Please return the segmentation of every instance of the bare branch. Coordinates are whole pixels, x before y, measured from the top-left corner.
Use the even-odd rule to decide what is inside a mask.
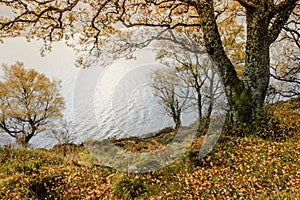
[[[282,30],[284,26],[288,20],[293,10],[296,6],[295,2],[297,2],[297,0],[292,0],[294,1],[285,1],[278,5],[274,10],[275,16],[276,16],[274,21],[271,27],[269,28],[268,33],[270,39],[270,43],[273,43],[277,38]],[[278,8],[279,7],[282,9],[278,10]],[[295,3],[292,3],[293,2]]]
[[[278,76],[274,75],[276,74],[271,73],[270,75],[272,75],[270,76],[277,80],[284,82],[293,83],[299,84],[300,86],[300,79],[299,79],[295,77],[290,77],[286,78]]]

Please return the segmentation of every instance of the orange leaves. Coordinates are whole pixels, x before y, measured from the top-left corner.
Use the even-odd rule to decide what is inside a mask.
[[[23,144],[27,144],[32,137],[43,130],[43,126],[47,124],[51,120],[62,116],[61,110],[64,108],[64,102],[63,98],[59,92],[60,86],[60,81],[52,81],[43,74],[41,74],[32,69],[25,69],[22,62],[17,62],[16,64],[9,66],[3,64],[4,76],[4,81],[0,83],[3,87],[0,91],[0,113],[1,119],[0,127]]]
[[[258,137],[250,137],[230,137],[226,140],[220,141],[209,155],[200,160],[187,156],[180,158],[172,164],[159,170],[143,174],[129,174],[121,172],[116,172],[98,167],[88,166],[70,165],[60,159],[55,158],[52,150],[49,156],[46,152],[23,150],[4,150],[0,148],[0,196],[4,198],[27,199],[33,198],[38,199],[48,198],[53,199],[65,198],[70,199],[269,199],[300,199],[300,144],[297,138],[291,138],[281,141],[264,140]],[[298,102],[294,104],[284,104],[284,109],[298,110]],[[192,144],[196,146],[202,143],[201,137]],[[188,155],[194,155],[190,151]]]
[[[260,138],[250,137],[246,138],[233,138],[229,141],[217,144],[211,154],[203,159],[202,164],[189,171],[184,170],[183,163],[179,162],[159,170],[143,174],[129,174],[121,172],[114,173],[101,168],[69,165],[65,162],[57,162],[51,152],[51,156],[46,153],[40,153],[28,150],[16,155],[16,151],[1,151],[0,158],[0,196],[10,198],[44,198],[59,199],[63,198],[78,199],[172,199],[251,199],[264,199],[269,198],[280,199],[291,198],[297,199],[300,193],[300,162],[300,145],[292,141],[285,141],[281,142],[267,141]],[[19,171],[14,174],[10,173],[3,176],[3,169],[11,163],[20,163],[22,156],[24,160],[24,169],[28,169],[28,162],[36,162],[42,165],[31,173]],[[37,160],[42,158],[47,160]],[[12,165],[9,169],[13,169]]]
[[[263,124],[258,131],[258,135],[259,135],[279,141],[287,139],[294,136],[300,136],[300,116],[299,101],[296,97],[295,99],[291,99],[287,101],[280,101],[272,105],[266,107],[263,120]]]
[[[296,155],[297,159],[300,159],[299,154],[292,153],[300,150],[298,146],[295,150],[295,145],[285,143],[267,142],[261,139],[247,138],[237,139],[237,143],[230,142],[221,149],[217,148],[219,150],[213,155],[215,156],[214,160],[224,164],[220,166],[210,166],[209,162],[205,162],[207,163],[205,167],[198,167],[193,174],[188,175],[189,184],[189,188],[196,198],[202,199],[211,198],[218,198],[223,199],[227,197],[231,197],[235,198],[242,197],[263,198],[265,194],[271,194],[273,190],[277,190],[279,194],[284,193],[283,191],[295,190],[294,186],[299,182],[299,170],[289,161],[280,158],[286,154],[291,155]],[[287,174],[288,172],[290,174],[289,179],[293,180],[293,187],[286,187],[288,183]],[[227,151],[230,147],[231,151]]]
[[[101,169],[82,167],[78,168],[73,166],[65,166],[56,168],[55,176],[47,181],[47,176],[51,177],[51,175],[47,173],[48,174],[41,173],[41,176],[45,177],[42,179],[38,179],[35,181],[43,181],[45,185],[44,186],[47,192],[47,196],[51,195],[57,198],[68,197],[68,198],[89,199],[94,199],[98,197],[106,196],[106,200],[112,197],[111,186],[110,181],[112,176],[107,176],[101,173]]]

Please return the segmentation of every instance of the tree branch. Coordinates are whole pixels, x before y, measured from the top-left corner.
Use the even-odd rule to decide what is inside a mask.
[[[272,12],[275,14],[280,12],[281,11],[286,9],[291,6],[296,6],[296,5],[299,0],[286,0],[282,2],[275,6]]]
[[[287,78],[280,77],[275,75],[271,73],[270,72],[271,77],[272,77],[277,80],[279,81],[298,84],[300,85],[300,80],[295,77]]]
[[[207,51],[212,58],[218,69],[225,87],[231,87],[237,89],[239,84],[240,86],[241,81],[238,77],[233,65],[228,57],[225,52],[221,39],[218,29],[216,20],[214,16],[214,9],[212,0],[202,0],[197,9],[201,19],[202,19],[202,28],[204,36],[205,44]],[[238,90],[233,92],[238,93]]]
[[[277,38],[282,30],[284,26],[287,22],[291,13],[296,6],[296,2],[299,0],[287,0],[277,5],[271,12],[271,16],[275,16],[275,19],[271,27],[269,28],[268,33],[270,41],[270,44],[274,42]]]
[[[257,8],[257,4],[256,6],[251,0],[235,0],[237,1],[244,7],[247,9],[253,9]]]

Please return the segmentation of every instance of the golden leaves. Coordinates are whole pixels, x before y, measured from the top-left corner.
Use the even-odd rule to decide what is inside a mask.
[[[0,82],[1,86],[0,93],[0,112],[2,121],[0,123],[0,127],[18,140],[20,137],[27,140],[23,142],[27,143],[33,135],[44,130],[43,126],[50,122],[49,121],[62,116],[61,110],[64,108],[64,102],[63,98],[59,92],[60,87],[60,81],[52,81],[43,74],[41,74],[32,69],[25,69],[22,62],[18,62],[11,66],[3,65],[4,75],[4,81]]]
[[[183,170],[187,160],[178,161],[174,164],[159,170],[143,174],[129,174],[122,172],[115,173],[99,167],[73,165],[58,159],[53,153],[36,150],[6,150],[0,149],[0,196],[10,198],[44,198],[59,199],[63,198],[74,199],[170,199],[249,199],[261,199],[272,198],[276,199],[295,198],[299,197],[300,191],[300,173],[299,169],[300,151],[300,145],[293,140],[281,142],[270,141],[259,138],[251,137],[240,138],[232,137],[229,141],[218,144],[210,155],[202,159],[201,163],[190,171]],[[9,170],[4,177],[3,170],[9,165]],[[32,170],[28,170],[33,166],[37,166]]]

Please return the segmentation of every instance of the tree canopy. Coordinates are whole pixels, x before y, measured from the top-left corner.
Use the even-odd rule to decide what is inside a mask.
[[[42,38],[45,44],[43,48],[42,53],[51,49],[51,43],[60,40],[66,40],[68,44],[79,51],[78,64],[88,66],[92,58],[98,61],[107,62],[123,56],[130,57],[134,49],[146,47],[152,40],[169,40],[182,45],[186,51],[201,51],[203,46],[217,67],[224,85],[232,116],[233,121],[237,123],[248,124],[259,121],[260,115],[267,91],[270,77],[270,45],[284,32],[294,33],[291,36],[299,36],[299,0],[166,0],[49,0],[45,1],[33,0],[22,0],[18,1],[2,0],[0,4],[12,12],[0,17],[0,38],[24,35],[29,39]],[[174,33],[184,31],[189,32],[193,40],[193,45],[188,44]],[[242,75],[238,76],[235,63],[243,63]],[[242,34],[247,35],[244,40]],[[235,54],[231,52],[236,49]]]
[[[58,119],[63,116],[61,112],[64,107],[64,102],[63,98],[59,92],[60,86],[60,81],[52,81],[43,74],[41,74],[32,69],[24,69],[23,64],[19,62],[11,66],[3,65],[4,75],[4,80],[0,82],[0,129],[16,139],[18,143],[26,146],[32,137],[50,127],[52,120]]]

